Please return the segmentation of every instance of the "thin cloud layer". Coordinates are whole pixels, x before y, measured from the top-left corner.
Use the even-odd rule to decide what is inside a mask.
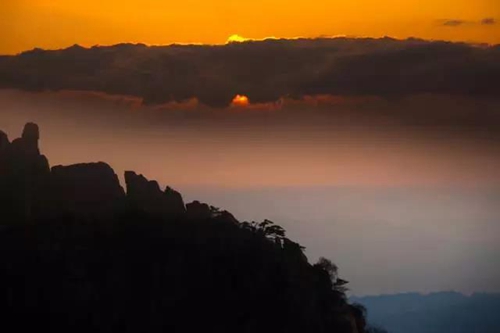
[[[486,25],[493,25],[497,23],[496,19],[492,18],[484,18],[481,22],[481,24]]]
[[[497,23],[496,19],[491,17],[487,17],[479,21],[469,21],[458,19],[441,20],[440,19],[439,24],[446,27],[461,27],[465,25],[478,25],[489,26],[494,25]]]
[[[463,20],[447,20],[443,22],[443,25],[446,26],[451,27],[455,27],[463,25],[468,22]]]
[[[161,104],[196,99],[202,104],[213,107],[228,107],[237,94],[247,96],[252,103],[273,103],[283,98],[301,99],[305,96],[323,95],[344,96],[376,96],[385,98],[421,94],[435,94],[496,97],[500,95],[500,85],[496,84],[500,79],[500,46],[474,46],[462,43],[436,42],[417,40],[327,38],[321,39],[271,40],[228,44],[223,46],[183,46],[177,45],[157,47],[124,44],[108,47],[93,47],[89,49],[75,46],[63,50],[47,51],[37,49],[14,56],[0,56],[0,88],[12,88],[33,91],[83,90],[138,97],[146,104]]]

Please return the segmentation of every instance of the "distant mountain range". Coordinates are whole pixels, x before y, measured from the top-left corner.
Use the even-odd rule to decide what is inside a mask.
[[[500,308],[500,293],[475,293],[469,296],[456,292],[438,292],[429,294],[409,293],[360,297],[351,297],[351,301],[365,306],[368,313],[368,321],[371,325],[381,327],[392,333],[469,333],[473,332],[484,333],[500,333],[500,322],[499,318]]]

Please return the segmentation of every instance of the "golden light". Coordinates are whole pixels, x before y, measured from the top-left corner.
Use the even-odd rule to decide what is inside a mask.
[[[250,102],[247,96],[238,94],[238,95],[235,96],[232,101],[231,106],[241,107],[245,107],[249,105],[250,103]]]
[[[239,43],[244,42],[249,40],[251,39],[246,38],[236,34],[233,34],[228,38],[226,43],[228,44],[231,43]]]
[[[0,0],[0,54],[13,54],[38,47],[46,49],[58,49],[77,44],[88,47],[95,45],[110,45],[128,42],[150,45],[188,44],[195,43],[209,44],[234,43],[266,39],[273,35],[279,38],[292,38],[298,36],[311,38],[341,34],[352,36],[381,37],[388,36],[400,38],[415,37],[435,40],[470,41],[495,44],[500,43],[500,24],[480,24],[483,18],[500,18],[499,0],[406,0],[402,6],[399,0],[366,0],[348,1],[316,0],[308,2],[279,0],[274,1],[194,0],[188,1],[132,0],[94,0],[78,1],[56,0]],[[472,23],[445,30],[438,20],[452,18]],[[290,24],[290,18],[295,18],[294,24]],[[252,36],[251,40],[242,36]],[[245,11],[240,12],[242,5]]]

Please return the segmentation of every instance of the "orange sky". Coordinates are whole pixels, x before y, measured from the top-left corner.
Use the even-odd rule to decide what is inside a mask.
[[[200,43],[220,44],[225,42],[230,35],[237,34],[251,38],[304,36],[309,37],[341,35],[378,37],[386,35],[398,38],[413,36],[429,39],[439,39],[475,42],[500,43],[500,0],[352,0],[346,1],[324,0],[299,1],[287,0],[258,0],[246,1],[224,0],[184,0],[180,1],[148,0],[88,0],[84,1],[46,0],[0,0],[0,54],[11,54],[36,47],[49,48],[60,48],[76,44],[87,46],[113,44],[123,42],[142,42],[147,44]],[[461,20],[465,23],[452,27],[442,25],[447,20]],[[496,24],[484,25],[479,22],[486,18],[493,18],[497,20]]]

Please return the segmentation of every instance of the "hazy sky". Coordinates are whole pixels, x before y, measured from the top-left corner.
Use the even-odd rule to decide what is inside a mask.
[[[433,124],[417,125],[396,124],[377,117],[392,108],[414,114],[418,109],[437,114],[444,109],[460,112],[484,110],[487,102],[441,96],[418,96],[391,102],[349,103],[319,106],[286,104],[279,110],[241,109],[209,109],[199,106],[183,109],[138,106],[134,99],[82,93],[27,93],[0,90],[0,127],[8,133],[11,139],[19,135],[25,121],[36,121],[41,127],[41,148],[53,165],[104,160],[111,164],[121,177],[124,170],[132,169],[182,192],[186,200],[201,200],[228,210],[242,220],[261,220],[269,218],[284,226],[291,237],[307,247],[307,255],[314,261],[319,255],[329,257],[339,265],[343,276],[351,282],[352,293],[359,295],[411,291],[459,290],[464,292],[481,291],[500,291],[500,173],[500,148],[498,137],[485,135],[480,127],[463,129]],[[359,109],[372,115],[369,122],[363,124]],[[490,102],[497,111],[500,102]]]
[[[12,54],[36,47],[55,49],[66,47],[78,43],[86,46],[114,44],[124,42],[138,42],[150,44],[189,43],[203,43],[218,44],[225,43],[229,36],[236,34],[251,38],[280,37],[310,37],[340,35],[367,36],[372,37],[388,36],[402,38],[413,36],[428,39],[438,39],[475,42],[500,43],[500,2],[496,0],[409,0],[405,1],[383,0],[334,1],[329,0],[296,1],[282,0],[272,1],[262,0],[244,1],[222,0],[205,1],[199,0],[170,1],[156,0],[107,0],[68,1],[64,0],[0,0],[0,54]]]

